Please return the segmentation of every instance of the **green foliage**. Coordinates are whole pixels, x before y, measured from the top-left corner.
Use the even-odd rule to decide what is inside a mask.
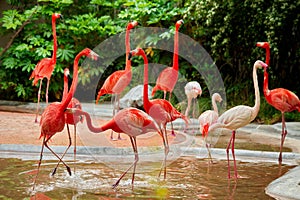
[[[43,58],[52,56],[53,45],[52,40],[51,15],[55,12],[63,14],[64,20],[58,19],[56,24],[58,41],[57,64],[51,79],[50,90],[50,101],[60,99],[62,88],[62,72],[65,67],[72,69],[73,61],[76,54],[85,47],[92,48],[109,37],[125,31],[126,24],[131,20],[137,20],[144,26],[169,28],[171,30],[157,37],[145,36],[147,45],[151,46],[163,39],[173,40],[174,24],[179,19],[184,19],[185,23],[180,32],[189,36],[201,44],[211,56],[219,68],[224,81],[230,106],[241,104],[253,105],[254,99],[254,93],[252,79],[252,66],[255,60],[259,59],[264,60],[265,54],[264,50],[254,47],[257,41],[269,41],[271,45],[271,57],[269,71],[269,88],[284,87],[300,95],[300,79],[295,74],[299,74],[300,58],[300,31],[299,15],[300,5],[299,1],[285,0],[274,0],[270,1],[258,0],[254,1],[248,0],[242,2],[231,0],[225,2],[220,0],[180,1],[155,0],[150,2],[145,0],[115,0],[84,0],[80,1],[66,0],[38,0],[38,6],[35,0],[22,1],[7,0],[14,8],[3,12],[3,16],[0,20],[0,34],[15,34],[26,23],[5,53],[1,55],[0,80],[0,98],[17,100],[32,101],[36,99],[37,87],[33,87],[28,79],[37,62]],[[104,73],[101,69],[86,69],[80,66],[79,73],[85,74],[78,79],[82,84],[89,83],[92,76],[101,76],[99,88],[106,77],[114,71],[124,68],[125,64],[124,58],[119,58],[112,63]],[[190,63],[180,58],[180,73],[186,76],[186,80],[197,80],[206,89],[206,84],[201,76]],[[172,63],[172,54],[155,49],[146,49],[150,62],[164,64],[168,66]],[[262,108],[258,117],[265,121],[269,118],[277,118],[277,112],[270,105],[262,103]],[[290,119],[298,119],[298,115],[294,113],[286,115]],[[262,72],[258,71],[260,87],[262,85]],[[203,96],[208,98],[208,92],[203,90]],[[210,106],[209,99],[204,104]],[[5,48],[0,48],[2,52]],[[158,96],[163,94],[158,92]]]

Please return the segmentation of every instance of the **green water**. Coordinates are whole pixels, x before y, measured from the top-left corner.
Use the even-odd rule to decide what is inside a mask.
[[[279,165],[268,163],[252,163],[238,162],[237,164],[239,175],[243,177],[237,181],[227,179],[227,161],[217,161],[213,164],[209,164],[207,160],[190,157],[181,157],[167,166],[167,178],[164,182],[162,177],[158,179],[158,171],[150,171],[152,166],[160,165],[160,163],[142,162],[138,162],[134,189],[131,188],[131,174],[129,173],[124,177],[117,189],[112,189],[111,185],[115,182],[122,172],[111,168],[103,164],[93,163],[95,164],[84,163],[76,164],[76,170],[75,175],[69,176],[62,164],[54,178],[49,176],[54,166],[55,161],[44,161],[39,175],[34,193],[38,199],[127,199],[232,199],[273,199],[266,195],[264,191],[265,187],[272,181],[289,170],[293,166],[282,166],[280,170]],[[24,161],[17,159],[0,159],[0,199],[30,199],[32,191],[32,183],[36,166],[36,161]],[[74,166],[70,163],[72,170]]]

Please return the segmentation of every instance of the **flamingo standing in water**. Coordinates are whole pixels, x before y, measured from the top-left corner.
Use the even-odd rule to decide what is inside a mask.
[[[278,88],[271,90],[269,90],[268,85],[268,77],[267,68],[265,68],[264,71],[264,84],[263,91],[267,102],[282,113],[282,131],[281,138],[280,151],[278,160],[280,165],[282,162],[282,150],[285,138],[287,134],[287,129],[285,121],[284,113],[287,112],[291,112],[295,110],[299,110],[297,111],[300,112],[300,101],[296,94],[286,89],[282,88]],[[270,47],[268,42],[258,42],[256,46],[264,48],[266,49],[266,61],[268,64],[270,57]]]
[[[130,58],[131,60],[131,56],[142,56],[144,60],[144,79],[143,98],[144,108],[147,113],[156,121],[162,131],[163,129],[165,133],[166,142],[168,143],[166,127],[166,124],[175,120],[178,118],[182,118],[186,122],[184,123],[188,124],[188,120],[187,117],[176,110],[169,101],[162,99],[157,99],[149,100],[148,97],[148,60],[146,55],[143,49],[142,48],[138,48],[130,52],[129,60]],[[174,136],[174,131],[172,128],[172,133]]]
[[[63,16],[61,14],[55,13],[53,14],[52,15],[52,23],[53,43],[53,51],[52,58],[45,58],[38,62],[29,79],[34,79],[33,82],[33,86],[37,85],[37,84],[40,79],[40,83],[38,93],[38,100],[36,114],[35,122],[37,122],[39,111],[40,94],[41,92],[42,82],[43,78],[47,78],[46,98],[46,104],[48,104],[48,92],[50,80],[52,74],[56,64],[57,47],[56,28],[56,19],[60,18]]]
[[[128,55],[130,51],[130,30],[138,25],[138,21],[135,21],[128,23],[126,31],[125,41],[126,53],[126,63],[125,70],[122,70],[116,71],[109,76],[105,81],[103,85],[99,91],[97,96],[96,103],[97,105],[100,98],[101,96],[105,94],[114,94],[116,95],[114,104],[113,109],[113,115],[115,115],[115,108],[117,105],[117,111],[119,111],[119,101],[121,92],[125,89],[130,82],[132,77],[131,66],[131,62],[128,58]],[[111,132],[111,140],[113,140],[113,132]],[[121,137],[119,133],[118,135],[118,139],[121,140]]]
[[[176,84],[178,77],[178,68],[179,70],[178,61],[178,55],[179,47],[178,43],[179,39],[178,31],[180,27],[184,22],[183,20],[178,20],[175,25],[174,45],[173,64],[173,65],[174,66],[165,68],[159,75],[157,79],[156,84],[153,89],[152,92],[152,96],[154,96],[156,91],[159,90],[165,91],[164,92],[164,99],[166,99],[166,93],[168,92],[170,93],[169,97],[169,101],[171,99],[171,95],[174,88]]]
[[[59,160],[59,161],[63,163],[67,169],[68,172],[71,176],[71,171],[69,166],[48,146],[48,142],[57,132],[61,132],[64,128],[66,121],[65,111],[70,103],[76,90],[78,78],[78,65],[79,59],[83,56],[89,57],[94,60],[98,59],[98,55],[91,50],[87,48],[78,53],[75,58],[74,63],[74,74],[72,84],[69,92],[66,98],[60,102],[55,102],[48,105],[44,111],[41,117],[40,123],[41,129],[41,133],[40,138],[43,137],[42,150],[41,148],[40,159],[38,165],[37,172],[36,176],[34,180],[34,184],[33,188],[34,188],[38,174],[42,159],[43,151],[45,145]],[[69,137],[70,139],[70,134]]]
[[[212,104],[213,110],[208,110],[204,112],[200,115],[198,119],[200,126],[200,134],[201,132],[206,145],[207,151],[208,149],[209,158],[211,161],[212,163],[212,159],[208,144],[207,145],[206,139],[208,135],[208,130],[211,125],[217,122],[217,120],[219,116],[218,112],[218,108],[216,102],[217,100],[219,103],[223,100],[222,99],[219,93],[214,93],[212,96]]]
[[[76,160],[76,124],[79,122],[83,123],[83,116],[75,116],[69,113],[65,113],[66,119],[67,128],[69,139],[69,144],[67,148],[61,158],[61,161],[70,147],[72,143],[70,135],[69,123],[71,125],[74,125],[74,164]],[[70,69],[66,68],[64,70],[64,88],[62,101],[65,100],[68,94],[68,82],[69,70]],[[68,106],[68,108],[76,108],[81,110],[82,108],[81,104],[79,100],[73,97],[71,100],[71,101]],[[52,177],[56,172],[56,170],[60,162],[60,159],[58,163],[52,173]],[[74,171],[75,173],[75,168]]]
[[[253,80],[255,92],[255,103],[254,107],[247,106],[243,105],[239,105],[232,108],[226,111],[221,115],[219,117],[216,123],[215,123],[211,126],[210,126],[208,130],[209,132],[217,128],[225,128],[231,130],[232,130],[232,135],[229,141],[228,145],[226,149],[228,165],[228,177],[230,180],[230,173],[229,150],[230,146],[234,163],[234,178],[237,179],[238,175],[237,171],[236,164],[234,149],[235,138],[236,130],[239,128],[243,127],[253,121],[257,115],[259,111],[260,103],[260,96],[258,83],[257,76],[257,69],[263,67],[267,67],[267,64],[259,60],[254,63],[253,70]]]
[[[120,133],[124,133],[128,135],[130,139],[135,156],[135,159],[131,166],[127,169],[113,185],[113,188],[116,188],[121,180],[133,166],[132,183],[132,187],[133,189],[136,166],[139,159],[137,146],[136,141],[136,137],[143,134],[153,131],[156,131],[162,137],[165,150],[165,156],[161,170],[161,172],[164,165],[164,178],[166,178],[166,157],[169,150],[163,135],[155,121],[147,114],[145,112],[135,108],[130,107],[123,109],[116,113],[116,115],[109,121],[105,124],[100,127],[94,127],[92,124],[90,115],[86,112],[76,109],[69,109],[66,111],[75,115],[85,115],[86,119],[89,130],[95,133],[102,132],[111,129],[116,132]]]

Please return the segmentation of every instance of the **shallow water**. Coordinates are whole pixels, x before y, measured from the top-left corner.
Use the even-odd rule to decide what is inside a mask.
[[[44,161],[39,175],[37,181],[35,192],[36,197],[43,199],[83,199],[155,199],[165,198],[168,199],[273,199],[265,194],[264,189],[270,182],[289,170],[293,166],[282,166],[280,170],[278,165],[270,163],[252,163],[238,162],[237,164],[239,175],[243,177],[236,182],[233,180],[228,181],[227,176],[227,162],[215,160],[213,164],[209,164],[207,160],[190,157],[181,157],[167,166],[167,179],[163,182],[163,177],[157,178],[159,171],[151,171],[152,166],[156,168],[161,163],[142,162],[138,162],[134,189],[131,188],[131,173],[129,172],[121,181],[119,186],[115,190],[110,187],[118,178],[122,172],[111,168],[106,165],[97,163],[77,163],[75,175],[69,176],[61,164],[55,177],[48,176],[54,167],[55,161]],[[0,199],[29,199],[32,191],[32,184],[36,167],[36,161],[24,161],[17,159],[0,159],[0,182],[1,186],[0,191]],[[125,164],[124,170],[130,165]],[[73,167],[72,162],[68,164]]]

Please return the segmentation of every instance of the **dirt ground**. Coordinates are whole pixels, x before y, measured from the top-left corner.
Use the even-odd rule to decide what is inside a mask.
[[[39,137],[40,137],[40,128],[39,123],[34,123],[35,114],[28,113],[8,112],[0,111],[0,125],[1,123],[0,132],[0,144],[26,144],[41,145],[42,141]],[[131,146],[130,140],[128,136],[124,134],[121,134],[122,140],[113,141],[110,139],[111,131],[109,130],[102,133],[95,134],[90,132],[86,126],[85,122],[77,124],[77,139],[76,144],[79,146],[109,146],[120,147]],[[161,136],[154,132],[152,133],[148,133],[144,135],[138,136],[137,142],[139,147],[146,146],[159,146],[163,145]],[[67,129],[65,125],[63,132],[58,133],[53,136],[50,142],[50,145],[54,145],[65,146],[69,144]],[[178,134],[175,141],[175,136],[169,136],[168,139],[170,144],[178,142],[184,140],[184,136]],[[99,120],[94,120],[95,126],[97,126],[106,122],[105,120],[97,119]],[[70,132],[73,142],[74,140],[74,129],[73,125],[70,125]],[[113,137],[117,138],[118,134],[114,132]]]

